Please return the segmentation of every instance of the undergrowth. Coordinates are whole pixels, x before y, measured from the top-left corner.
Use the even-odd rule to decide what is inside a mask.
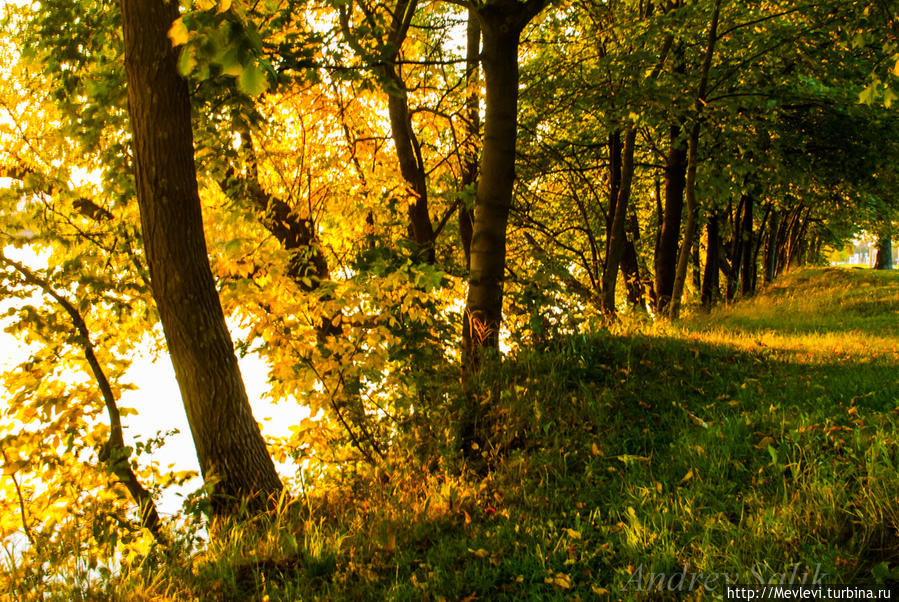
[[[652,599],[701,599],[722,595],[725,580],[741,583],[814,579],[828,583],[870,583],[899,580],[899,319],[899,274],[819,268],[788,276],[755,298],[667,325],[636,324],[558,340],[545,351],[523,352],[488,370],[482,400],[492,435],[480,451],[490,472],[473,471],[445,445],[399,444],[379,469],[346,470],[335,480],[283,501],[274,515],[253,522],[211,525],[211,543],[198,546],[188,526],[176,533],[176,552],[130,558],[120,573],[81,592],[84,598],[203,600],[551,600],[632,599],[663,576],[683,574],[690,585],[652,595]]]

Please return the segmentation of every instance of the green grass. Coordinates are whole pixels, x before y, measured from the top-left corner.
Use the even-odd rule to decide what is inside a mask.
[[[484,477],[459,469],[458,458],[436,456],[423,463],[415,453],[398,453],[391,466],[370,476],[346,473],[343,482],[320,486],[312,497],[295,500],[268,524],[220,528],[223,535],[201,555],[170,561],[149,559],[111,584],[106,592],[124,598],[303,600],[547,600],[634,599],[634,582],[650,573],[719,575],[744,583],[794,570],[827,573],[827,583],[868,583],[899,578],[899,315],[899,275],[861,270],[808,270],[785,278],[756,297],[706,315],[696,314],[675,325],[629,327],[566,339],[543,353],[526,353],[491,370],[485,400],[494,434],[483,453],[494,469]],[[653,599],[705,599],[723,587],[704,589],[698,583],[691,593],[654,594]]]

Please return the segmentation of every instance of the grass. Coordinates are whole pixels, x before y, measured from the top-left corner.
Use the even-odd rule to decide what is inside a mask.
[[[485,397],[494,434],[483,453],[495,469],[484,476],[458,469],[458,458],[434,456],[423,463],[416,454],[399,451],[385,473],[343,475],[343,482],[320,486],[310,497],[288,503],[266,524],[220,526],[218,538],[202,554],[170,560],[146,557],[108,585],[104,594],[125,599],[386,600],[548,600],[635,599],[635,589],[683,574],[686,582],[677,592],[655,592],[652,599],[702,599],[723,593],[723,580],[751,583],[827,575],[825,583],[868,583],[899,580],[899,319],[899,274],[818,268],[786,277],[756,297],[706,315],[697,313],[674,325],[623,327],[617,332],[567,338],[545,352],[524,353],[491,371]]]

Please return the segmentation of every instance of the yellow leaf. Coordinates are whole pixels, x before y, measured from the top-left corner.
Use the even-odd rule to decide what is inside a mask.
[[[601,452],[599,448],[595,442],[593,442],[591,448],[591,452],[593,456],[597,456],[601,455]]]
[[[563,573],[554,573],[544,579],[545,584],[550,584],[561,589],[570,589],[572,586],[570,575]]]
[[[685,476],[681,479],[681,483],[684,483],[690,480],[694,477],[694,472],[692,468],[691,468]]]
[[[479,558],[485,558],[489,556],[489,552],[485,549],[481,548],[481,549],[474,550],[469,548],[468,551],[475,556]]]
[[[230,9],[232,3],[231,0],[219,0],[218,5],[217,13],[221,13],[225,12]]]
[[[767,449],[768,446],[772,446],[775,444],[775,440],[771,436],[766,436],[754,447],[757,449]]]
[[[608,595],[610,591],[606,589],[595,585],[591,587],[591,588],[594,593],[598,595]]]
[[[180,46],[187,43],[189,36],[189,32],[182,18],[178,18],[174,22],[168,32],[168,36],[172,42],[172,46]]]
[[[572,539],[577,540],[581,539],[581,535],[578,531],[571,529],[567,528],[563,530],[568,536],[568,537]]]
[[[661,494],[663,491],[663,487],[661,483],[657,481],[655,483],[655,487],[658,493]]]

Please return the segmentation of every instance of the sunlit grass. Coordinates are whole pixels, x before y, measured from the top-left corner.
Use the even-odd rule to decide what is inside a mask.
[[[565,337],[545,352],[520,352],[515,359],[491,367],[482,390],[492,436],[482,451],[491,472],[471,472],[448,441],[423,442],[400,437],[391,455],[379,469],[346,470],[293,499],[285,498],[271,518],[210,526],[211,544],[196,544],[183,529],[179,552],[168,556],[155,552],[133,563],[94,592],[124,599],[388,600],[510,600],[633,599],[641,578],[653,574],[717,575],[718,582],[653,595],[653,599],[707,599],[710,589],[721,595],[725,579],[746,583],[827,575],[826,583],[869,583],[899,578],[899,365],[897,361],[899,276],[868,271],[808,270],[785,278],[756,297],[706,315],[697,313],[674,325],[626,324],[589,336]],[[435,438],[453,433],[449,423],[432,425]]]

